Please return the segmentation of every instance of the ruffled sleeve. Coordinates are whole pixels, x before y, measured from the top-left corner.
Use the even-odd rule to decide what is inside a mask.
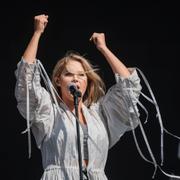
[[[104,123],[108,133],[109,137],[109,148],[113,146],[120,138],[126,131],[132,130],[132,128],[136,128],[138,124],[138,117],[139,115],[137,105],[137,101],[139,97],[141,90],[140,79],[137,73],[136,69],[129,69],[131,73],[131,74],[128,78],[124,78],[117,74],[115,74],[116,84],[111,87],[103,98],[96,104],[92,108],[96,110],[100,115]]]
[[[16,69],[15,74],[17,80],[15,90],[15,95],[17,102],[17,107],[21,115],[26,119],[27,119],[27,113],[29,113],[29,119],[36,141],[38,147],[40,147],[41,143],[45,136],[49,134],[53,123],[53,107],[49,93],[41,86],[40,79],[40,73],[38,67],[38,60],[33,64],[28,64],[23,58],[18,64]],[[29,104],[29,112],[27,112],[27,103]],[[27,101],[27,96],[29,96],[28,101],[28,102]]]

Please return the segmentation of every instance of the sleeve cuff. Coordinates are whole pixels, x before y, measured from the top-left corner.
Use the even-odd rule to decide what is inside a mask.
[[[21,61],[26,64],[31,65],[36,64],[37,59],[35,59],[33,63],[28,63],[23,56],[22,58],[21,56]]]
[[[135,68],[128,68],[129,72],[130,72],[130,76],[126,78],[116,73],[115,76],[116,83],[121,82],[122,82],[127,79],[131,81],[137,81],[135,80],[139,79],[137,72]]]

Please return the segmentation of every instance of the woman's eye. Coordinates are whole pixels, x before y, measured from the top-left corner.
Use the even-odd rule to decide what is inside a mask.
[[[67,72],[66,71],[65,76],[72,76],[73,74],[69,72]]]
[[[85,77],[87,75],[84,73],[80,73],[74,74],[70,72],[66,72],[64,75],[64,76],[71,77],[75,75],[78,77]]]
[[[85,74],[84,73],[80,73],[79,76],[85,76]]]

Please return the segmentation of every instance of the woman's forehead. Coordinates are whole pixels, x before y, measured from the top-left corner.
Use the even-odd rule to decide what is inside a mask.
[[[73,61],[69,61],[66,65],[65,67],[67,71],[72,72],[78,72],[76,71],[84,72],[85,71],[81,63],[77,61],[71,60]]]

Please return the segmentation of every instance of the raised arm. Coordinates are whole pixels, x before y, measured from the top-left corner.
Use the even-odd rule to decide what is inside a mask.
[[[90,39],[90,41],[93,41],[97,48],[104,56],[111,67],[114,73],[117,73],[123,77],[127,78],[128,76],[129,78],[130,73],[126,66],[123,64],[121,60],[117,58],[107,46],[106,43],[105,38],[105,34],[103,33],[93,33]]]
[[[35,16],[34,19],[34,32],[32,37],[23,55],[23,59],[30,64],[31,64],[35,62],[38,46],[41,35],[43,33],[48,22],[48,16],[43,14],[41,15]]]
[[[19,61],[17,68],[15,72],[16,78],[17,80],[15,90],[15,95],[17,102],[17,107],[20,113],[27,121],[27,127],[29,127],[29,120],[31,123],[31,127],[33,131],[32,131],[36,140],[38,147],[40,147],[46,135],[50,133],[53,126],[55,109],[54,110],[52,100],[48,91],[41,85],[40,70],[35,62],[39,41],[42,33],[43,33],[48,21],[47,22],[48,16],[44,15],[39,15],[34,17],[34,32],[32,37],[23,55],[23,60]]]
[[[93,41],[97,48],[104,56],[111,67],[114,73],[118,73],[116,81],[117,83],[112,86],[107,92],[103,98],[96,104],[94,109],[99,113],[97,114],[102,114],[102,119],[106,126],[108,130],[109,140],[109,147],[112,147],[120,138],[125,132],[134,129],[138,124],[138,118],[139,114],[137,105],[137,101],[139,97],[141,89],[140,80],[135,69],[130,73],[129,69],[123,64],[121,60],[116,57],[106,45],[105,37],[104,33],[93,33],[89,41]],[[127,81],[123,80],[127,78]]]

